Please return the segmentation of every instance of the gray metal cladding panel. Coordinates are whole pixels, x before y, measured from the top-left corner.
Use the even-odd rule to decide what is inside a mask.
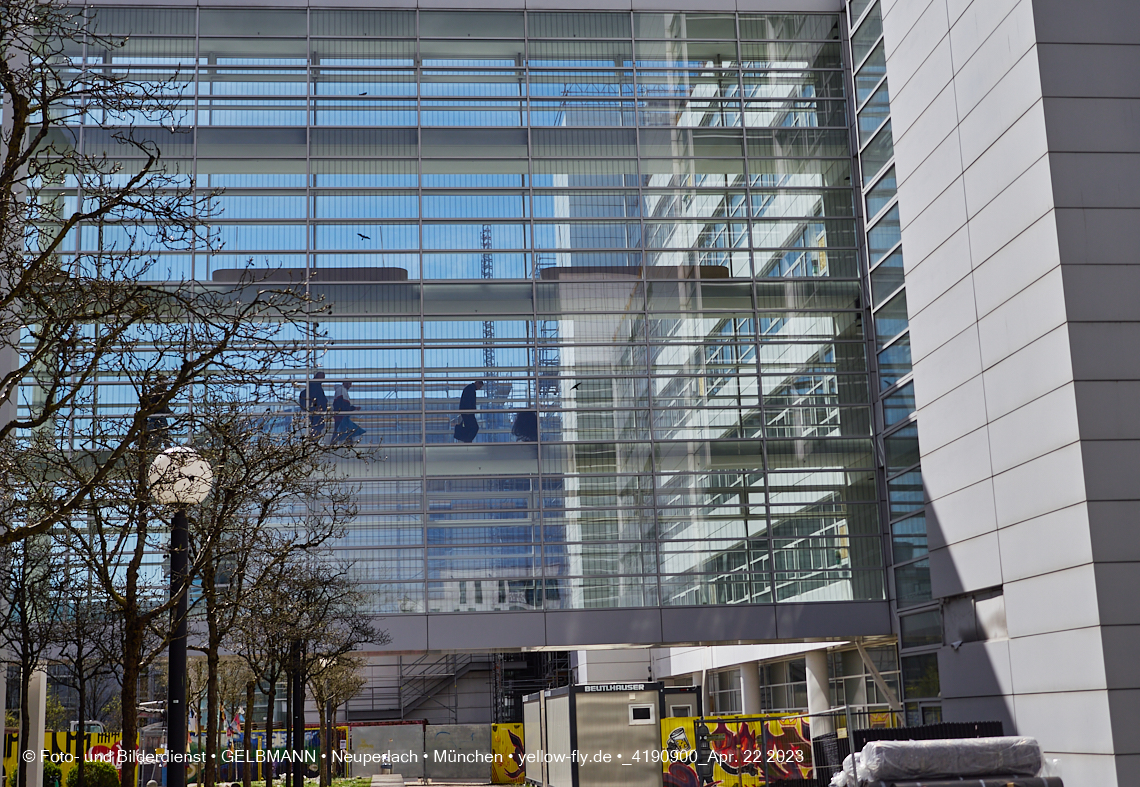
[[[820,638],[835,637],[848,638],[870,635],[889,635],[891,631],[891,622],[888,604],[884,602],[851,602],[775,605],[777,630],[779,639]]]
[[[424,615],[397,615],[378,618],[374,621],[377,627],[387,632],[395,649],[403,651],[422,651],[428,649],[428,618]]]
[[[428,650],[491,650],[506,647],[546,644],[545,613],[518,611],[508,613],[481,613],[437,614],[424,616],[428,619]]]
[[[618,692],[576,693],[577,748],[584,758],[587,753],[592,759],[597,753],[612,754],[610,763],[584,762],[578,766],[578,787],[662,787],[662,771],[660,762],[647,761],[643,754],[638,762],[630,759],[634,752],[647,750],[651,752],[661,748],[659,723],[630,725],[630,705],[653,704],[655,720],[659,698],[657,691],[636,691],[632,692]]]
[[[548,779],[551,787],[572,787],[572,770],[570,761],[571,745],[571,732],[569,695],[547,699],[547,745],[549,753],[556,759],[548,765]]]
[[[651,644],[662,641],[660,611],[655,608],[635,609],[587,610],[569,610],[546,613],[547,624],[546,629],[547,639],[550,645],[597,644],[610,644],[619,642],[625,644]]]
[[[777,637],[776,610],[773,606],[752,606],[748,607],[724,607],[663,609],[661,613],[663,639],[672,642],[700,642],[773,638]]]
[[[607,11],[650,10],[655,11],[671,10],[692,11],[697,4],[689,0],[497,0],[493,3],[482,0],[388,0],[383,4],[385,8],[420,9],[536,10]],[[840,0],[718,0],[700,4],[699,10],[782,13],[838,12],[842,7]],[[208,4],[215,7],[267,8],[291,7],[296,8],[377,8],[375,3],[363,0],[270,0],[217,0]],[[123,0],[88,0],[91,6],[118,6],[123,4]],[[162,4],[172,7],[194,7],[195,3],[188,0],[170,0]]]
[[[541,703],[537,700],[523,704],[524,732],[524,751],[529,755],[534,754],[543,747],[541,736],[541,723],[540,719],[541,709]],[[536,763],[524,763],[524,772],[527,778],[534,781],[541,781],[541,766]]]
[[[390,631],[391,641],[382,651],[405,652],[428,650],[462,652],[542,647],[575,647],[589,645],[626,645],[739,644],[881,635],[891,634],[889,606],[885,601],[844,601],[795,604],[585,610],[490,612],[386,616],[375,619],[378,628]]]

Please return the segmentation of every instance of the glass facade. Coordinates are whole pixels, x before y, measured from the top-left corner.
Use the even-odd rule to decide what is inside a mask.
[[[838,16],[663,13],[100,8],[92,12],[101,32],[131,34],[121,50],[75,53],[86,67],[115,67],[174,81],[183,125],[170,129],[129,118],[199,190],[223,188],[210,229],[220,248],[169,251],[156,272],[225,286],[248,264],[297,276],[329,305],[299,340],[329,386],[348,380],[370,460],[344,460],[344,470],[360,483],[359,515],[337,547],[372,593],[374,613],[562,609],[883,599],[885,582],[865,327],[868,303],[860,273],[848,101]],[[131,151],[94,127],[77,135],[88,151],[105,150],[132,171]],[[86,228],[72,240],[82,250],[111,240]],[[258,405],[286,413],[298,409],[295,399]]]
[[[887,511],[892,537],[892,566],[896,611],[906,611],[897,617],[904,678],[903,685],[909,724],[939,711],[937,706],[927,707],[926,703],[938,697],[937,660],[933,653],[941,644],[941,612],[931,588],[914,387],[912,376],[908,314],[904,273],[904,257],[896,175],[880,3],[876,1],[848,3],[854,92],[856,97],[859,156],[866,223],[866,240],[879,384],[877,430],[881,430],[887,491]]]

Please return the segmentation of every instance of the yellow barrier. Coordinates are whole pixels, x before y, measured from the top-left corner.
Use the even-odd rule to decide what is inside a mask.
[[[517,723],[509,724],[493,724],[491,734],[492,752],[494,756],[492,764],[492,784],[522,784],[525,779],[525,771],[523,765],[524,746],[524,725]]]
[[[765,714],[760,716],[719,716],[704,720],[710,732],[711,750],[714,758],[712,782],[728,787],[760,787],[766,784],[765,774],[769,780],[786,779],[811,779],[813,771],[809,725],[806,719]],[[696,752],[695,717],[661,719],[663,787],[699,787],[700,783],[695,766]]]

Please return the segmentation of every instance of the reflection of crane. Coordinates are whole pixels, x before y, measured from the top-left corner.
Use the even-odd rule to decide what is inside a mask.
[[[491,252],[492,245],[491,224],[483,224],[481,234],[481,246],[483,250],[481,261],[481,278],[488,280],[493,279],[493,256]],[[493,344],[494,336],[494,322],[486,319],[483,323],[483,360],[485,369],[493,369],[496,365],[495,352]]]

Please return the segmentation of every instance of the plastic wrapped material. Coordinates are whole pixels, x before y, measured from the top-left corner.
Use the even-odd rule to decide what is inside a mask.
[[[867,743],[863,749],[858,775],[860,779],[890,781],[939,778],[965,776],[1036,776],[1042,767],[1042,755],[1037,740],[1027,737],[993,737],[989,738],[915,741],[876,741]]]
[[[891,787],[965,787],[1019,787],[1064,787],[1062,780],[1058,777],[1039,777],[1002,776],[998,777],[970,779],[967,783],[958,779],[948,780],[930,780],[899,782],[891,783]]]

